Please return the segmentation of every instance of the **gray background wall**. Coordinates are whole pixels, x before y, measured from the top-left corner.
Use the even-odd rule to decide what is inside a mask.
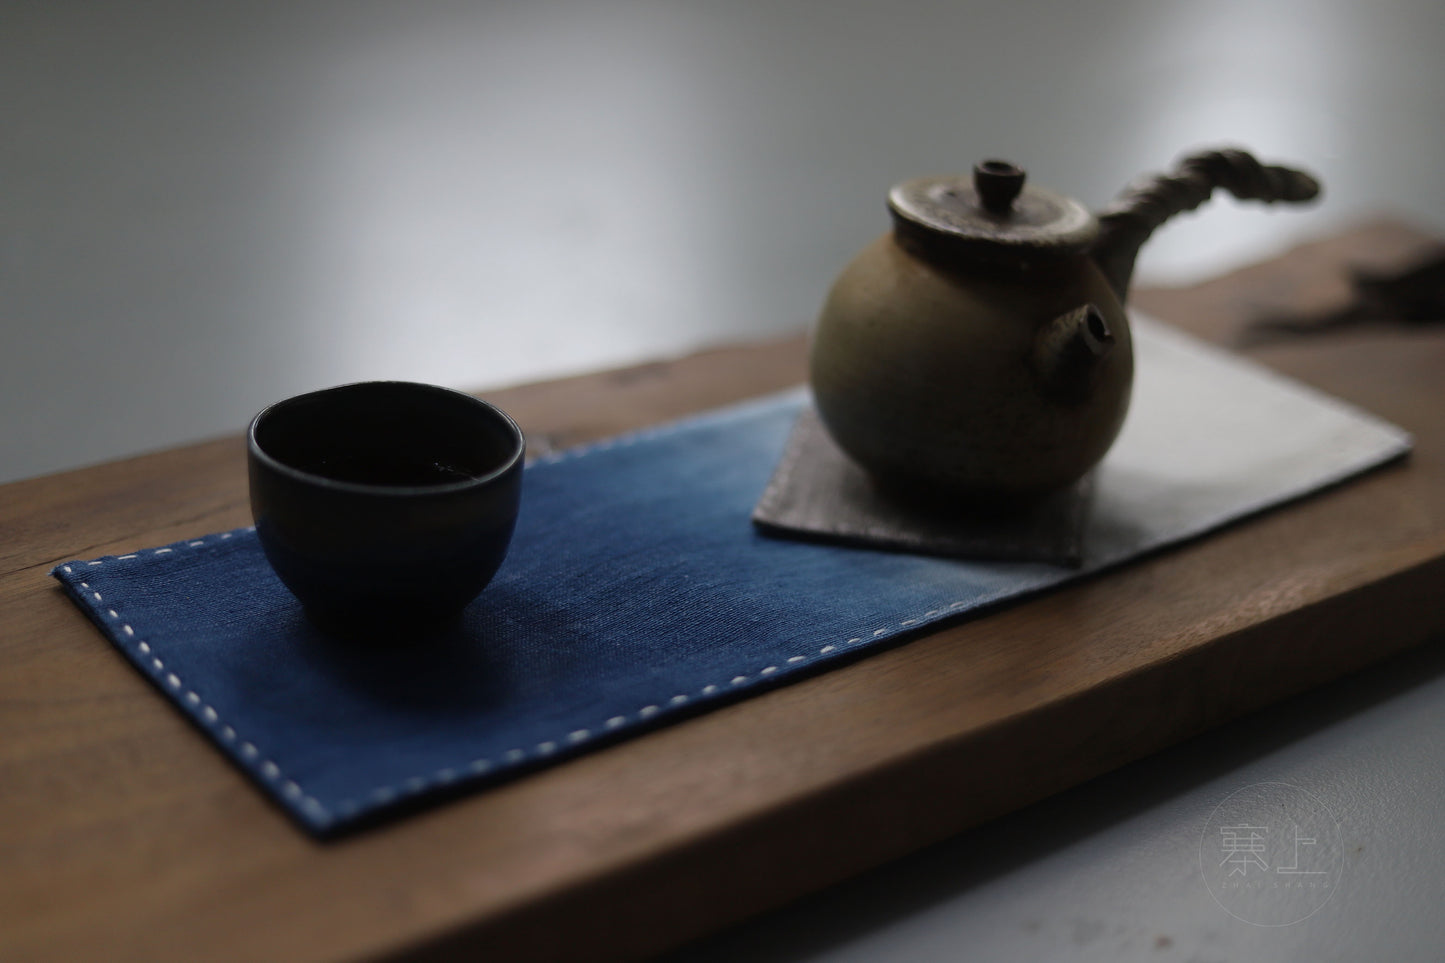
[[[476,389],[649,358],[805,326],[842,263],[885,225],[884,192],[905,175],[965,169],[986,155],[1012,157],[1041,182],[1098,205],[1138,171],[1166,166],[1182,148],[1224,140],[1313,166],[1327,182],[1328,201],[1308,213],[1262,213],[1222,200],[1155,239],[1140,265],[1146,282],[1208,274],[1367,214],[1391,210],[1445,228],[1445,193],[1438,189],[1445,8],[1432,0],[992,2],[561,2],[221,2],[8,0],[0,12],[0,473],[7,480],[240,429],[263,404],[305,389],[375,376],[417,379]]]

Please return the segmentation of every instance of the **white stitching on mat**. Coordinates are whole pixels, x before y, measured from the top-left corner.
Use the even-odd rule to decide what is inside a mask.
[[[337,803],[333,812],[314,798],[305,794],[299,783],[288,779],[281,790],[285,796],[298,802],[316,821],[328,826],[337,819],[354,816],[367,809],[367,804],[350,797]],[[534,464],[554,464],[625,446],[680,430],[680,426],[670,425],[538,458]],[[430,775],[409,777],[398,784],[411,793],[420,793],[432,784],[445,785],[455,781],[455,769],[444,768]],[[899,621],[896,628],[903,629],[966,606],[969,602],[961,600],[952,603],[945,609],[931,609],[921,617]],[[373,805],[385,805],[398,797],[398,786],[381,786],[363,795]],[[211,706],[201,703],[196,693],[188,691],[186,700],[199,707],[206,722],[214,726],[220,717]],[[260,773],[272,783],[284,775],[271,759],[265,759],[259,766]],[[249,763],[262,756],[253,743],[242,741],[239,754]],[[585,728],[571,731],[565,740],[574,745],[588,741],[593,733]],[[539,757],[551,756],[558,748],[558,742],[549,740],[536,744],[535,751]],[[490,772],[493,764],[486,759],[476,759],[466,767],[475,775]],[[615,730],[627,725],[628,716],[616,715],[606,719],[601,728]],[[529,756],[526,750],[515,748],[503,753],[506,762],[517,764]],[[660,705],[650,704],[636,711],[637,719],[646,720],[660,712]],[[230,725],[223,725],[220,730],[223,741],[233,743],[238,737]],[[699,690],[706,697],[722,690],[721,685],[709,684]],[[735,675],[730,682],[730,686],[739,686],[751,681],[749,675]],[[777,665],[769,665],[758,671],[759,677],[770,677],[778,671]],[[810,661],[809,655],[793,655],[785,661],[794,665]],[[678,694],[668,700],[671,705],[682,705],[689,701],[688,695]],[[838,650],[838,645],[828,644],[818,649],[818,655],[826,655]],[[178,690],[181,685],[179,678],[172,672],[165,680]],[[872,630],[871,639],[887,634],[890,625]],[[847,638],[847,645],[861,643],[867,636]],[[201,547],[207,543],[202,539],[185,543],[190,547]],[[154,555],[172,553],[172,547],[153,550]],[[157,673],[164,667],[158,657],[152,660]],[[234,532],[219,533],[218,538],[224,540],[233,537]],[[122,626],[128,635],[135,635],[130,624]],[[143,653],[150,650],[142,640],[138,645]],[[103,559],[86,563],[92,566],[103,565]],[[254,525],[237,531],[253,532]],[[71,566],[60,567],[67,574],[71,573]],[[117,558],[135,559],[138,553]]]
[[[457,775],[454,769],[446,768],[433,773],[430,777],[411,777],[397,784],[375,788],[368,795],[374,805],[384,805],[397,797],[402,789],[411,794],[420,793],[431,785],[443,786],[454,782]],[[562,740],[547,740],[537,744],[532,751],[537,758],[545,758],[556,754]],[[365,805],[354,799],[346,799],[336,805],[336,812],[342,816],[356,815],[365,809]],[[591,730],[584,728],[570,731],[565,739],[568,744],[577,745],[590,740],[593,734]],[[530,755],[525,749],[515,748],[504,753],[505,761],[514,764],[522,762]],[[661,705],[651,704],[639,708],[635,714],[640,721],[651,718],[661,711]],[[477,759],[467,767],[476,775],[492,771],[492,763],[486,759]],[[601,724],[603,729],[614,730],[627,724],[628,716],[614,715]],[[677,694],[667,701],[672,705],[682,705],[691,700],[686,694]],[[750,682],[750,676],[738,675],[729,680],[732,687]],[[710,684],[701,688],[703,695],[711,695],[721,690],[722,686]],[[777,665],[769,665],[760,670],[759,676],[770,676],[778,671]],[[788,661],[793,663],[807,661],[807,656],[793,656]],[[829,645],[820,649],[820,654],[836,650],[837,646]],[[849,642],[859,642],[862,638],[852,638]]]
[[[312,819],[324,826],[333,822],[335,817],[322,803],[307,794],[295,780],[285,779],[280,790],[289,799],[298,803]],[[206,728],[213,728],[220,723],[219,712],[188,687],[182,701],[197,711]],[[143,656],[151,654],[151,647],[147,641],[135,638],[136,633],[132,625],[126,621],[119,626],[127,638],[133,640],[137,651]],[[281,780],[283,775],[278,765],[267,758],[259,767],[260,774],[272,783]],[[242,742],[241,755],[250,762],[261,755],[251,742]],[[233,743],[237,737],[235,729],[228,724],[221,726],[218,732],[224,742]],[[164,682],[174,690],[180,691],[184,684],[174,671],[164,675]],[[164,670],[164,663],[156,656],[149,661],[157,675]],[[188,541],[188,547],[203,547],[206,543],[205,539]],[[118,620],[120,616],[115,608],[107,608],[106,613],[110,618]],[[129,560],[139,558],[139,553],[121,556],[115,560]],[[98,602],[103,601],[100,592],[90,590],[91,596]],[[72,573],[71,565],[63,565],[60,570],[68,574]],[[104,560],[87,562],[88,566],[104,565]],[[154,551],[157,555],[171,552],[170,547]],[[80,586],[89,590],[89,584],[81,581]],[[230,538],[232,533],[222,533],[221,538]]]

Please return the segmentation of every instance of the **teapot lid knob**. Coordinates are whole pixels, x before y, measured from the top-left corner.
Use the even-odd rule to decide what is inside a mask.
[[[1013,164],[1003,160],[985,160],[974,166],[973,182],[983,208],[991,214],[1002,215],[1007,213],[1022,190],[1026,177],[1025,171]]]

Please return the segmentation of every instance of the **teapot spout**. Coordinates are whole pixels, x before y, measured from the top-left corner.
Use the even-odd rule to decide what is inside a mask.
[[[1175,214],[1195,209],[1208,199],[1216,187],[1223,187],[1239,199],[1293,203],[1309,202],[1319,196],[1321,186],[1313,176],[1291,168],[1264,165],[1247,152],[1236,149],[1216,149],[1186,155],[1172,172],[1142,178],[1125,189],[1108,208],[1099,214],[1100,233],[1091,253],[1121,302],[1125,303],[1138,251],[1154,230]]]
[[[1059,316],[1041,328],[1035,340],[1033,362],[1046,394],[1060,401],[1081,402],[1087,398],[1103,361],[1114,349],[1116,337],[1100,309],[1091,302]]]

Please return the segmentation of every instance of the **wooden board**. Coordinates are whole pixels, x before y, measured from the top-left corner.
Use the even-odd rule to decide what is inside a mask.
[[[938,632],[916,642],[356,837],[325,845],[304,837],[116,655],[45,574],[55,562],[157,544],[247,523],[243,446],[235,437],[0,487],[0,959],[67,960],[454,958],[601,959],[652,953],[873,866],[1445,630],[1445,331],[1378,328],[1257,349],[1258,359],[1409,428],[1419,445],[1410,461],[1109,574]],[[802,337],[487,394],[518,416],[537,449],[579,442],[794,384],[804,376]],[[1249,317],[1297,307],[1322,311],[1346,298],[1345,265],[1398,263],[1430,240],[1400,225],[1375,224],[1196,288],[1139,293],[1137,305],[1213,339],[1230,342]]]

